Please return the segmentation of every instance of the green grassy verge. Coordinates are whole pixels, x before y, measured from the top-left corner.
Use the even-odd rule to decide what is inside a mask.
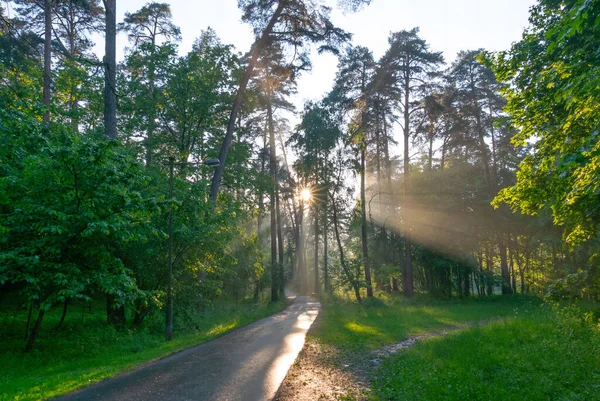
[[[358,352],[378,348],[384,345],[401,341],[411,336],[469,322],[514,314],[517,309],[539,305],[540,301],[535,298],[523,297],[505,297],[497,296],[481,299],[441,301],[420,295],[408,300],[400,296],[389,296],[381,293],[375,300],[362,305],[352,302],[346,302],[334,299],[324,302],[324,306],[310,334],[317,341],[354,352]]]
[[[118,331],[104,322],[106,318],[101,305],[97,305],[93,313],[84,312],[82,321],[81,309],[71,311],[61,329],[54,329],[60,319],[61,307],[47,313],[42,329],[34,350],[26,354],[21,351],[26,343],[23,339],[27,312],[16,312],[14,307],[0,311],[0,396],[0,400],[41,400],[51,398],[131,369],[145,362],[161,358],[172,353],[209,340],[283,309],[287,303],[233,303],[221,302],[192,317],[186,328],[183,324],[177,324],[173,341],[164,341],[164,319],[160,314],[139,329],[128,328]]]
[[[406,351],[387,359],[375,375],[374,388],[376,396],[381,400],[525,400],[531,401],[544,400],[600,400],[600,326],[577,317],[577,313],[556,312],[548,309],[537,308],[501,322],[495,322],[483,327],[476,327],[427,340]]]
[[[410,348],[387,358],[372,374],[372,399],[380,401],[424,400],[573,400],[600,400],[600,325],[598,321],[600,309],[598,305],[584,305],[552,308],[537,298],[518,296],[498,296],[481,299],[438,301],[421,295],[409,300],[381,294],[377,299],[364,305],[332,299],[324,302],[324,306],[310,334],[310,340],[336,346],[346,357],[364,361],[369,351],[416,335],[479,320],[480,324],[419,342]]]

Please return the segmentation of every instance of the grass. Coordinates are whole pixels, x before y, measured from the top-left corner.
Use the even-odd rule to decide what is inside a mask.
[[[423,400],[587,400],[600,400],[600,328],[597,305],[585,305],[581,308],[558,306],[552,308],[535,298],[519,296],[499,296],[482,299],[438,301],[422,296],[409,300],[399,297],[381,296],[365,305],[334,300],[324,303],[324,307],[311,332],[311,340],[333,345],[346,354],[362,360],[369,358],[368,352],[387,344],[399,342],[411,336],[469,322],[483,321],[481,325],[467,326],[463,329],[419,342],[410,348],[387,358],[372,374],[372,399],[382,401]]]
[[[522,400],[538,401],[555,400],[600,400],[600,327],[578,318],[576,313],[558,312],[538,307],[504,321],[449,334],[443,337],[432,338],[416,345],[410,349],[386,360],[375,375],[374,390],[379,400]]]
[[[375,349],[387,344],[398,342],[412,336],[467,322],[511,315],[517,309],[529,304],[539,304],[538,299],[526,297],[505,297],[497,296],[481,299],[455,300],[443,301],[424,296],[416,296],[412,299],[408,300],[400,296],[390,296],[386,294],[379,294],[377,298],[362,305],[352,302],[346,302],[336,299],[326,301],[310,335],[319,342],[332,345],[354,352],[359,352]]]
[[[164,318],[158,315],[139,329],[126,328],[118,331],[105,322],[106,317],[101,304],[95,305],[92,313],[83,313],[83,324],[81,309],[77,310],[73,307],[60,331],[55,329],[62,311],[60,307],[47,313],[34,350],[27,354],[22,352],[25,343],[23,339],[26,317],[26,311],[15,312],[15,307],[0,309],[0,400],[42,400],[54,397],[134,368],[142,364],[212,339],[283,309],[287,303],[242,303],[220,302],[196,315],[186,326],[180,320],[175,329],[174,339],[170,342],[164,340]]]

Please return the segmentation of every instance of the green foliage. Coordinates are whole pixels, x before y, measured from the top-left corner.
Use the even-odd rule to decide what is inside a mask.
[[[40,88],[42,77],[38,54],[21,30],[27,25],[1,25],[0,39],[0,74],[3,83],[0,87],[0,272],[2,291],[19,291],[21,303],[43,312],[62,302],[87,301],[100,294],[109,296],[113,308],[126,309],[135,326],[155,317],[166,301],[169,210],[173,207],[174,296],[176,313],[191,319],[197,309],[211,304],[220,295],[228,294],[242,300],[254,281],[263,277],[260,245],[248,228],[253,223],[252,200],[223,194],[216,209],[207,199],[208,171],[192,163],[212,156],[222,137],[241,63],[229,45],[223,45],[211,30],[204,32],[187,56],[176,56],[178,31],[170,21],[169,5],[153,3],[127,17],[125,26],[134,44],[124,63],[118,84],[122,96],[119,106],[119,141],[106,141],[102,136],[102,79],[94,74],[94,59],[86,53],[91,45],[85,34],[93,29],[97,3],[60,4],[61,24],[72,18],[83,18],[76,33],[57,28],[57,35],[72,46],[54,55],[51,126],[43,127]],[[233,147],[229,174],[243,178],[239,185],[252,184],[249,164],[252,148],[242,140]],[[165,161],[172,155],[176,160],[173,201],[169,200],[169,174]],[[149,21],[156,17],[160,23],[156,27]]]
[[[21,400],[37,400],[53,398],[76,389],[132,369],[144,363],[202,343],[276,312],[285,307],[285,303],[255,303],[221,300],[205,307],[202,311],[196,312],[185,321],[180,313],[176,315],[176,334],[174,340],[169,342],[164,340],[164,316],[153,315],[143,327],[117,330],[107,324],[102,302],[94,302],[90,310],[77,302],[70,305],[72,309],[60,330],[52,329],[41,331],[37,346],[30,354],[21,353],[23,328],[28,314],[25,310],[15,311],[14,306],[3,306],[0,310],[0,335],[3,340],[0,345],[0,399]],[[51,309],[46,315],[47,327],[55,327],[60,318],[62,306]]]
[[[599,56],[596,45],[600,39],[600,1],[582,0],[561,2],[546,0],[532,8],[529,28],[522,39],[508,51],[497,54],[490,62],[500,80],[511,83],[504,92],[508,102],[507,110],[514,125],[520,131],[512,140],[519,147],[531,142],[533,149],[521,164],[517,173],[517,184],[501,192],[495,203],[506,202],[514,209],[533,215],[546,205],[552,208],[555,223],[565,227],[565,240],[571,244],[579,244],[597,234],[600,211],[598,194],[600,190],[600,143],[598,139],[600,115],[598,86],[600,82]]]
[[[595,254],[590,259],[587,265],[577,272],[569,274],[562,278],[557,279],[554,283],[550,284],[545,295],[548,299],[556,300],[565,299],[580,299],[586,297],[593,297],[600,293],[600,254]]]
[[[106,293],[116,295],[121,303],[135,295],[137,288],[127,269],[115,254],[114,243],[135,241],[137,233],[131,228],[145,219],[145,211],[153,206],[141,197],[139,190],[145,185],[146,177],[129,153],[116,143],[92,136],[81,136],[65,131],[44,133],[21,131],[16,139],[8,131],[2,131],[0,141],[13,144],[10,153],[2,156],[2,170],[8,172],[0,177],[0,192],[5,194],[0,201],[0,226],[4,227],[0,241],[0,276],[2,283],[23,284],[26,303],[37,302],[43,310],[66,299],[87,298],[91,288],[97,288]]]

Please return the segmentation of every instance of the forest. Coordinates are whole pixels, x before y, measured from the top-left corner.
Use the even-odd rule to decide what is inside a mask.
[[[600,292],[600,52],[600,0],[540,0],[530,10],[529,27],[508,50],[465,49],[456,55],[445,55],[424,39],[418,27],[400,27],[387,38],[387,51],[377,60],[369,48],[352,44],[352,34],[334,25],[331,6],[359,14],[372,0],[340,0],[336,4],[314,0],[238,0],[243,22],[253,27],[255,43],[247,50],[223,42],[212,28],[203,27],[188,54],[180,51],[181,34],[168,3],[150,2],[117,22],[116,0],[14,0],[0,4],[0,308],[4,362],[22,359],[42,369],[51,360],[31,362],[55,342],[66,349],[79,347],[77,336],[105,338],[106,342],[120,342],[123,336],[147,335],[137,351],[171,342],[170,352],[198,343],[198,337],[181,340],[185,333],[197,332],[230,313],[241,314],[231,329],[285,308],[286,290],[354,308],[378,308],[378,298],[402,305],[418,302],[496,302],[508,311],[515,302],[577,302],[592,310],[584,320],[598,328]],[[324,96],[294,107],[299,77],[311,73],[314,52],[335,54],[338,61],[334,83]],[[46,399],[81,386],[18,398],[19,389],[6,390],[8,399]],[[126,33],[124,60],[117,62],[117,32]],[[94,53],[97,40],[103,45],[103,58]],[[382,400],[403,399],[396,395],[378,393]]]

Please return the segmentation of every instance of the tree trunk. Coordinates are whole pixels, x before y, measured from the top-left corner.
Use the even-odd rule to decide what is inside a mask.
[[[126,322],[124,305],[121,305],[115,308],[114,306],[115,300],[115,296],[107,294],[106,299],[106,304],[107,322],[113,325],[118,326],[123,326]]]
[[[366,110],[367,104],[367,97],[366,88],[367,84],[366,79],[366,71],[363,65],[362,75],[361,94],[365,103],[361,115],[361,122],[362,136],[360,146],[360,186],[362,224],[361,231],[362,253],[364,266],[365,278],[367,290],[367,297],[373,297],[373,293],[370,267],[369,263],[368,248],[367,223],[366,216],[366,159],[367,143],[366,139],[367,131],[367,114]]]
[[[507,249],[505,244],[504,237],[502,233],[497,235],[500,255],[501,265],[501,270],[504,282],[503,281],[502,292],[504,294],[512,294],[510,275],[507,257]]]
[[[56,329],[60,329],[61,328],[63,324],[67,313],[68,307],[68,299],[65,299],[63,305],[63,311],[59,322],[57,326],[56,325]]]
[[[261,51],[268,45],[273,28],[280,16],[286,3],[283,1],[279,1],[278,6],[266,27],[263,31],[261,37],[252,46],[250,53],[250,61],[243,76],[235,98],[223,143],[220,151],[219,158],[220,163],[216,169],[212,180],[211,189],[211,201],[216,202],[219,189],[223,175],[227,157],[228,151],[231,145],[236,119],[243,101],[246,88],[256,64]]]
[[[404,212],[402,213],[404,220],[405,254],[405,260],[403,276],[404,294],[407,298],[413,296],[414,292],[413,270],[412,261],[412,250],[411,231],[409,221],[409,216],[411,204],[410,200],[410,158],[409,154],[410,136],[410,113],[409,109],[410,91],[410,78],[407,73],[405,77],[404,90],[404,156],[403,164],[404,172]]]
[[[394,198],[394,190],[392,184],[392,170],[390,157],[389,152],[389,142],[387,124],[387,120],[384,112],[383,119],[383,148],[385,165],[386,181],[386,186],[387,186],[385,190],[388,194],[389,201],[387,202],[388,206],[388,215],[389,211],[390,205],[395,205]]]
[[[493,294],[493,285],[492,281],[493,275],[493,256],[491,252],[489,244],[486,248],[486,266],[488,275],[487,280],[487,295],[489,296]]]
[[[433,143],[434,135],[430,134],[429,138],[428,153],[428,170],[431,171],[433,170]]]
[[[380,135],[380,129],[381,125],[380,121],[379,112],[376,111],[375,115],[376,117],[375,134],[376,154],[375,152],[376,175],[377,185],[376,187],[377,195],[379,198],[377,204],[377,215],[376,217],[379,222],[382,222],[382,212],[381,207],[382,203],[381,199],[382,195],[382,188],[381,183],[382,179],[382,175],[381,171],[382,167],[382,149]],[[374,229],[374,225],[372,221],[373,231]]]
[[[480,280],[482,276],[483,272],[483,254],[481,250],[478,253],[478,274],[475,280],[476,289],[477,289],[478,295],[480,298],[483,294],[481,293],[483,292],[480,284]]]
[[[328,265],[328,217],[327,219],[328,210],[327,206],[328,206],[327,198],[326,197],[324,211],[323,234],[323,268],[324,290],[326,292],[330,292],[329,274]]]
[[[525,285],[525,278],[524,276],[526,271],[529,269],[530,259],[529,241],[526,237],[525,258],[525,269],[521,269],[520,273],[521,286],[521,290],[522,294],[528,293],[528,291]]]
[[[353,276],[346,262],[344,251],[341,241],[340,237],[339,228],[339,224],[337,212],[337,206],[335,200],[332,201],[333,217],[334,229],[337,243],[338,247],[338,251],[340,255],[340,263],[345,274],[349,282],[353,288],[355,293],[356,300],[360,303],[362,301],[360,293],[360,289],[357,280]]]
[[[267,112],[269,135],[269,162],[271,180],[270,191],[270,233],[271,255],[271,301],[275,303],[278,299],[278,276],[279,272],[277,260],[277,226],[276,203],[277,181],[277,172],[276,149],[272,106],[270,89],[267,89]],[[267,73],[267,85],[269,85],[268,80],[268,70]]]
[[[314,213],[314,291],[317,295],[320,291],[319,274],[319,212],[318,207],[315,203],[314,209],[313,207]]]
[[[39,334],[45,311],[41,308],[40,308],[38,312],[38,316],[36,322],[30,335],[26,346],[24,350],[24,352],[28,352],[32,349],[38,334]]]
[[[33,306],[33,302],[30,302],[29,310],[26,325],[25,339],[27,339],[29,336],[29,331],[31,320]]]
[[[304,204],[301,199],[299,207],[297,223],[298,237],[298,256],[297,254],[298,262],[298,272],[300,287],[300,291],[302,295],[308,295],[308,280],[307,273],[306,260],[304,234],[303,224],[304,210]]]
[[[104,0],[106,24],[105,33],[105,57],[104,61],[105,67],[104,109],[104,121],[105,135],[109,138],[114,140],[117,136],[117,126],[116,111],[117,107],[116,86],[116,0]]]
[[[276,206],[277,228],[278,257],[279,271],[279,276],[278,281],[280,294],[284,295],[285,283],[284,260],[284,244],[282,228],[282,215],[280,205],[280,200],[279,185],[277,185],[276,192]]]
[[[148,117],[148,125],[145,143],[146,151],[146,166],[148,167],[152,163],[154,146],[154,134],[156,127],[156,118],[157,110],[155,86],[156,74],[154,61],[156,49],[156,36],[155,32],[151,34],[151,41],[150,60],[147,66],[148,70],[148,80],[150,100],[152,102]],[[180,148],[181,154],[184,154],[183,149]],[[186,159],[181,162],[187,162],[187,156]]]
[[[258,302],[260,298],[260,282],[258,279],[255,284],[254,290],[254,294],[253,298],[254,302]]]
[[[43,119],[44,126],[48,127],[50,123],[51,88],[51,70],[52,48],[51,42],[52,40],[52,7],[51,0],[44,0],[44,68],[43,91],[43,101],[45,108]]]
[[[515,287],[514,282],[515,278],[514,273],[514,255],[509,245],[508,250],[508,257],[509,273],[511,286],[511,290],[512,292]]]
[[[445,137],[442,145],[442,149],[440,163],[440,170],[443,170],[445,165],[446,154],[446,150],[447,142],[446,144],[446,139]]]
[[[69,99],[68,104],[71,123],[71,128],[74,133],[79,133],[79,125],[78,108],[78,104],[76,90],[78,86],[71,84],[70,87]],[[76,56],[76,52],[77,52],[75,43],[77,34],[74,29],[68,32],[69,53],[72,64]],[[70,68],[75,69],[72,65]]]
[[[366,168],[366,143],[361,144],[361,169],[360,173],[361,187],[360,189],[361,193],[361,203],[362,225],[361,229],[362,249],[363,259],[365,274],[365,278],[367,289],[367,297],[373,297],[373,293],[370,268],[369,264],[368,247],[366,212],[365,178]]]
[[[471,84],[472,106],[475,112],[476,126],[479,143],[480,150],[481,154],[481,158],[484,169],[485,178],[488,189],[489,196],[493,198],[494,194],[494,185],[491,178],[490,168],[489,164],[490,164],[489,156],[488,154],[489,150],[485,141],[482,122],[481,121],[481,111],[475,90],[475,85],[471,77]]]
[[[383,147],[386,181],[386,185],[385,192],[387,192],[387,196],[385,222],[395,213],[394,209],[398,207],[392,182],[392,169],[389,151],[389,142],[387,122],[387,118],[385,113],[386,103],[384,100],[383,125]],[[390,246],[394,247],[394,243],[396,236],[393,230],[390,230],[389,239],[385,228],[385,223],[383,224],[382,233],[387,248],[388,239]],[[398,278],[392,277],[392,292],[399,292]],[[386,250],[385,257],[385,261],[387,265],[391,261],[395,261],[394,255],[389,255]]]
[[[298,216],[299,216],[294,198],[292,197],[291,201],[292,209],[290,212],[289,207],[289,203],[285,204],[288,206],[288,214],[290,217],[291,227],[294,237],[296,245],[296,252],[299,252],[299,244],[300,230],[298,222]],[[299,258],[297,257],[294,263],[294,259],[291,256],[290,271],[291,274],[290,279],[293,281],[296,277],[296,273],[299,269]],[[289,173],[290,170],[288,165],[287,156],[283,139],[280,133],[278,136],[285,167],[287,172]],[[291,187],[295,187],[295,184],[291,178],[291,175],[288,175],[289,183]],[[294,267],[298,265],[298,269]]]
[[[492,145],[492,159],[494,178],[494,185],[497,186],[499,182],[498,177],[498,171],[497,162],[496,151],[497,145],[496,147],[495,133],[494,126],[493,111],[491,103],[491,99],[488,99],[490,116],[490,130]]]
[[[287,212],[290,217],[291,225],[291,231],[295,245],[295,250],[298,254],[299,232],[297,221],[298,216],[297,209],[292,199],[293,206],[294,206],[292,211],[290,207],[290,202],[286,202],[285,204]],[[297,262],[298,258],[294,259],[292,254],[293,250],[290,242],[288,242],[288,250],[290,261],[290,280],[293,281],[296,279],[298,270],[298,264]]]
[[[259,240],[259,245],[261,249],[265,241],[264,240],[263,236],[264,232],[264,224],[263,219],[264,215],[265,195],[262,187],[259,187],[258,194],[258,207],[259,209],[257,219],[257,232]],[[268,123],[266,128],[263,132],[263,151],[261,157],[261,176],[265,178],[266,166],[266,160],[265,160],[267,153],[267,139]]]

